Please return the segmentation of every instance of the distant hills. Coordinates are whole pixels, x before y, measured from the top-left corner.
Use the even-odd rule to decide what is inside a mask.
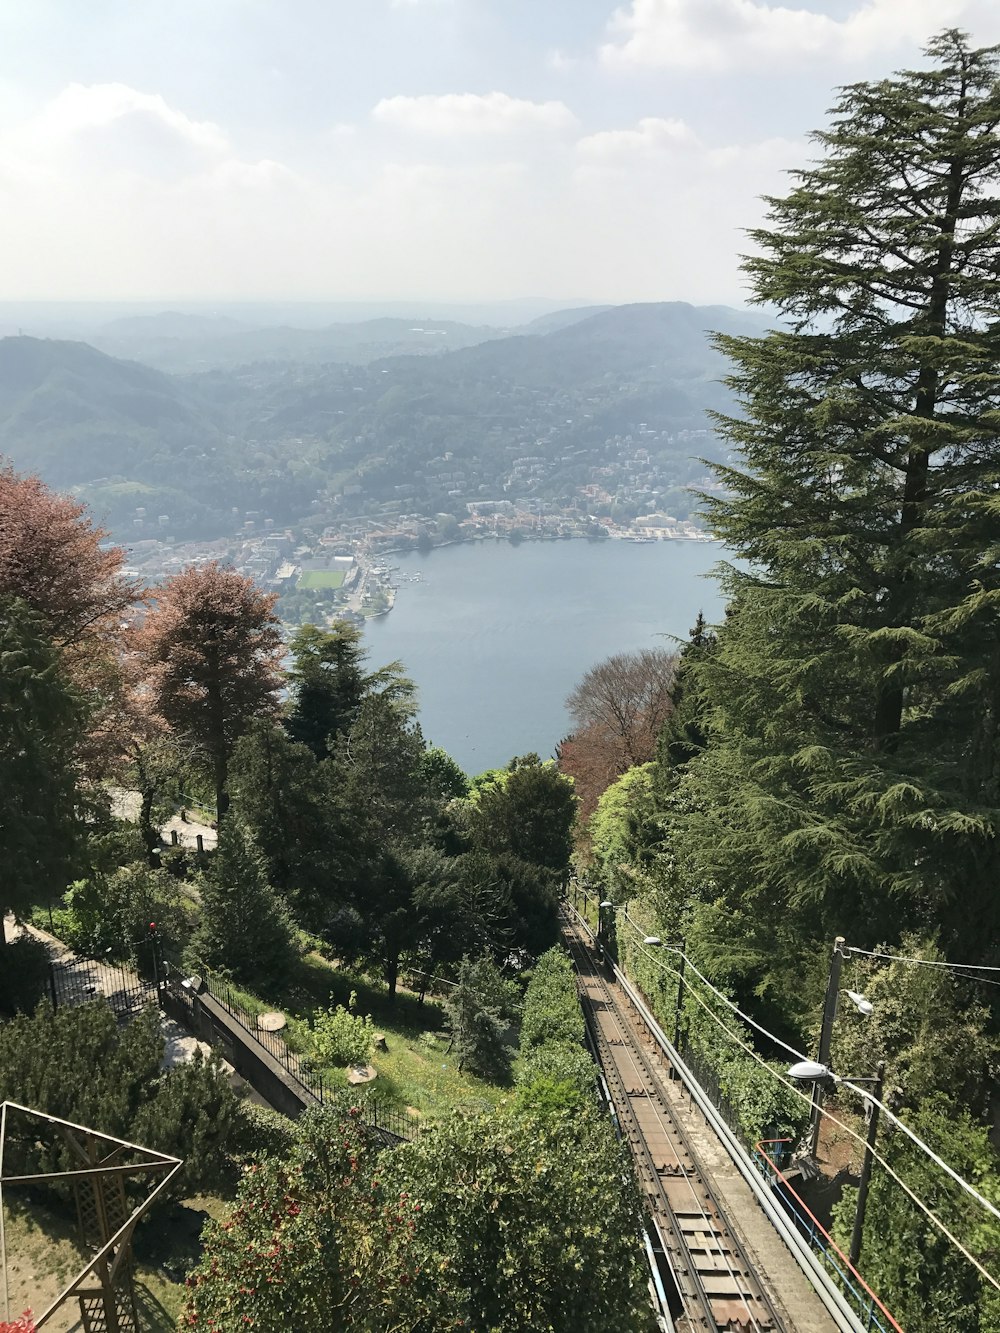
[[[398,354],[437,354],[505,336],[505,330],[450,321],[388,318],[336,324],[317,329],[288,326],[257,328],[241,327],[235,320],[166,314],[114,321],[92,336],[93,345],[114,356],[136,359],[166,371],[188,373],[219,368],[234,368],[254,362],[279,361],[312,364],[343,362],[361,364]]]
[[[504,469],[517,454],[563,459],[574,451],[599,452],[607,439],[639,428],[672,433],[705,429],[705,408],[727,406],[723,358],[710,346],[705,331],[754,332],[765,322],[749,312],[669,302],[550,312],[514,334],[447,321],[410,322],[389,317],[316,329],[240,329],[233,319],[169,313],[115,320],[108,338],[215,347],[254,349],[239,366],[216,365],[200,374],[169,374],[78,342],[20,337],[0,338],[0,452],[60,488],[74,488],[121,534],[138,505],[167,516],[171,533],[209,535],[230,528],[233,509],[266,511],[281,523],[294,521],[327,505],[344,485],[380,502],[403,493],[413,508],[464,510],[465,499],[493,493],[503,484]],[[453,484],[424,481],[430,460],[453,454]]]

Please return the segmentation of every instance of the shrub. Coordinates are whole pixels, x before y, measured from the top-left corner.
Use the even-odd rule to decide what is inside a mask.
[[[0,972],[0,1012],[11,1014],[19,1012],[29,1014],[48,993],[49,957],[45,944],[25,933],[7,947],[4,957],[4,968]]]
[[[140,863],[120,867],[106,876],[100,875],[75,882],[66,894],[63,907],[52,914],[55,933],[73,950],[86,956],[123,960],[135,958],[148,968],[148,951],[143,948],[148,939],[150,922],[155,920],[161,938],[175,946],[186,941],[189,930],[186,914],[179,904],[179,888],[173,877],[163,870],[154,870]]]
[[[542,1078],[571,1084],[583,1095],[593,1095],[596,1085],[597,1069],[587,1050],[580,1044],[559,1041],[543,1043],[522,1054],[515,1069],[515,1083],[524,1089]]]
[[[287,1158],[297,1139],[297,1131],[294,1122],[270,1108],[247,1100],[239,1103],[231,1142],[234,1154],[249,1157],[270,1157]]]
[[[523,1054],[534,1047],[553,1042],[582,1043],[584,1035],[584,1021],[577,994],[575,976],[570,958],[562,948],[556,947],[543,954],[539,960],[526,992],[520,1040],[521,1050]]]
[[[338,1004],[316,1018],[311,1038],[312,1051],[317,1062],[329,1066],[368,1065],[374,1050],[375,1027],[370,1015],[361,1016],[352,1014],[350,1010],[356,1004],[356,993],[352,991],[349,1003],[350,1009]]]

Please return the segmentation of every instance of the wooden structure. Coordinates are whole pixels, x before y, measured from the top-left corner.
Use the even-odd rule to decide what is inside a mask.
[[[94,1254],[51,1304],[34,1321],[40,1331],[67,1301],[77,1298],[84,1333],[141,1333],[133,1283],[132,1239],[138,1221],[165,1190],[183,1165],[178,1159],[10,1101],[0,1102],[0,1266],[2,1270],[2,1317],[10,1319],[5,1223],[4,1191],[16,1186],[52,1187],[67,1191],[74,1201],[80,1242]],[[125,1188],[130,1177],[146,1183],[144,1196],[137,1200]],[[54,1161],[70,1163],[68,1169],[38,1170],[32,1167]]]

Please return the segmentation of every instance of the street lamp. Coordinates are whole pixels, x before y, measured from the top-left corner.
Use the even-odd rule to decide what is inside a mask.
[[[673,949],[679,956],[679,967],[677,972],[678,982],[675,1008],[673,1042],[674,1049],[679,1051],[683,1008],[683,996],[685,980],[685,966],[686,962],[685,941],[682,936],[679,943],[679,949]],[[644,945],[654,947],[664,947],[660,936],[650,935],[644,938]]]
[[[813,1083],[814,1089],[840,1083],[853,1087],[863,1084],[873,1084],[872,1094],[861,1092],[865,1100],[868,1125],[849,1253],[849,1263],[855,1267],[860,1259],[864,1223],[883,1091],[885,1066],[883,1061],[878,1061],[875,1076],[871,1078],[843,1078],[836,1075],[827,1065],[806,1059],[790,1067],[787,1072],[792,1079]],[[869,1013],[872,1007],[866,1000]]]
[[[857,1010],[865,1017],[870,1016],[874,1009],[874,1005],[863,994],[850,990],[846,990],[845,993],[854,1005]]]

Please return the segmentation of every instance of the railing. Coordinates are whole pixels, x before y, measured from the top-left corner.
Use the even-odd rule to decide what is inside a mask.
[[[718,1073],[696,1048],[685,1041],[682,1034],[677,1048],[696,1079],[732,1132],[748,1150],[753,1151],[754,1145],[749,1141],[745,1132],[742,1128],[739,1115],[722,1091]]]
[[[865,1329],[873,1333],[904,1333],[901,1327],[804,1202],[773,1158],[776,1148],[783,1155],[787,1152],[791,1141],[787,1139],[764,1139],[755,1144],[752,1154],[754,1161],[768,1181],[827,1272],[843,1293]],[[771,1154],[765,1151],[765,1146],[771,1147]]]
[[[248,1034],[273,1057],[296,1082],[322,1106],[342,1098],[343,1089],[327,1080],[321,1073],[312,1069],[287,1043],[278,1033],[260,1027],[259,1017],[245,1006],[226,982],[213,977],[205,979],[207,991]],[[363,1121],[382,1133],[397,1139],[411,1139],[415,1137],[416,1127],[412,1118],[405,1112],[379,1098],[366,1094],[357,1101]]]
[[[111,962],[100,959],[69,955],[49,961],[49,987],[50,997],[55,1008],[73,1007],[95,999],[105,999],[120,1020],[126,1020],[141,1012],[147,1003],[156,997],[158,986],[157,959],[153,956],[154,980],[147,980],[140,974],[138,961],[134,958],[126,962]]]

